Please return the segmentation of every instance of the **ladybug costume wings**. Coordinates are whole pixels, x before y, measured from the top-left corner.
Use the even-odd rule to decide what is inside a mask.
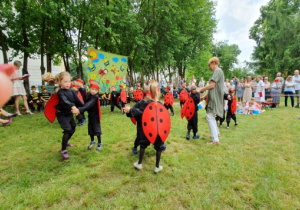
[[[174,102],[174,98],[172,94],[170,92],[166,93],[166,94],[164,98],[164,102],[167,106],[170,105],[172,106]]]
[[[133,124],[136,125],[137,122],[135,118],[133,117],[130,118]]]
[[[83,97],[80,91],[77,92],[78,98],[82,101],[80,102],[84,103]]]
[[[138,101],[142,100],[144,95],[142,90],[138,89],[134,91],[134,98],[137,103]]]
[[[142,117],[142,125],[144,133],[148,140],[153,144],[155,143],[157,137],[159,136],[163,143],[166,139],[170,131],[171,123],[169,114],[167,110],[161,103],[157,102],[151,102],[145,109],[143,114]]]
[[[55,108],[56,106],[59,102],[58,94],[56,93],[51,97],[50,98],[47,103],[44,110],[44,113],[47,119],[52,123],[53,123],[56,117],[56,108]]]
[[[126,91],[125,90],[121,90],[120,94],[120,98],[123,103],[126,103],[127,102],[127,98]]]
[[[183,119],[185,116],[187,120],[189,120],[194,116],[195,110],[195,105],[194,101],[192,97],[189,97],[188,99],[183,106],[182,110],[181,111],[181,118]]]
[[[233,100],[231,104],[231,113],[234,114],[235,114],[236,110],[237,110],[237,106],[236,97],[237,96],[233,95]]]
[[[188,97],[188,93],[187,90],[182,90],[179,95],[179,100],[184,103],[185,103],[189,96]]]

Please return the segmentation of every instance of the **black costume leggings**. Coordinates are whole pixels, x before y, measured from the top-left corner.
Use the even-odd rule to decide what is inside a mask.
[[[167,110],[170,109],[172,114],[173,113],[174,113],[173,107],[170,105],[164,105]]]
[[[69,140],[75,132],[75,127],[72,131],[72,133],[64,133],[62,139],[62,150],[61,148],[62,152],[64,149],[65,151]]]
[[[101,135],[99,135],[97,136],[98,142],[98,144],[101,143]],[[94,135],[90,135],[91,141],[94,141]]]
[[[140,147],[139,155],[139,159],[138,164],[142,164],[143,156],[144,158],[145,149],[144,147]],[[159,165],[160,159],[161,158],[161,154],[162,150],[157,150],[156,153],[156,166],[158,169]]]
[[[229,110],[227,113],[226,119],[227,125],[228,128],[231,120],[231,118],[232,118],[236,124],[236,115],[231,113]]]
[[[111,104],[111,112],[115,111],[114,110],[115,105],[117,108],[121,110],[121,108],[118,102],[116,101],[112,101]]]

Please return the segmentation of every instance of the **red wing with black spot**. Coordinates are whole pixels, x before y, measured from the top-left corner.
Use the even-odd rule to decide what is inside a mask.
[[[195,105],[193,100],[192,97],[189,97],[187,101],[185,103],[183,107],[181,113],[181,117],[183,117],[181,118],[186,117],[187,120],[189,120],[194,116],[195,110]]]
[[[127,101],[127,98],[126,91],[124,90],[122,90],[120,94],[121,101],[124,103],[128,102]]]
[[[81,93],[78,91],[77,93],[78,97],[81,101],[83,104],[84,102],[84,101]]]
[[[51,97],[50,98],[47,103],[44,110],[44,113],[47,119],[52,123],[53,123],[56,117],[56,108],[55,108],[56,106],[59,102],[58,94],[56,93]]]
[[[142,100],[144,95],[142,90],[138,89],[134,91],[134,98],[136,102],[137,100],[137,102],[141,100]]]
[[[166,93],[166,94],[164,98],[164,102],[167,106],[170,105],[172,106],[174,102],[174,98],[172,94],[170,92]]]
[[[188,93],[187,90],[182,90],[179,95],[179,100],[184,103],[186,102],[189,96],[188,97]]]
[[[233,96],[233,101],[231,105],[231,108],[232,114],[236,114],[235,113],[237,109],[237,107],[236,96]]]
[[[170,131],[171,123],[169,114],[166,108],[160,103],[156,102],[157,103],[153,102],[146,107],[142,116],[142,124],[144,133],[148,140],[153,144],[154,144],[158,136],[161,138],[162,142],[164,142],[168,136]]]

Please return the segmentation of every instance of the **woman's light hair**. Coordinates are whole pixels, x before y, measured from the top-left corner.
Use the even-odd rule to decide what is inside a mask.
[[[218,58],[217,57],[213,57],[209,60],[208,65],[211,65],[209,64],[214,63],[218,65],[219,65],[220,62]]]
[[[292,79],[292,76],[290,75],[289,75],[286,80],[289,81],[293,80]]]

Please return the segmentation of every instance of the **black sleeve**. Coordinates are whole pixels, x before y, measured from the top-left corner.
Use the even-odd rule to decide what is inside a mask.
[[[199,104],[200,102],[200,92],[199,94],[198,92],[194,94],[193,99],[195,103],[195,104]]]
[[[97,103],[98,97],[91,97],[89,101],[86,102],[83,106],[78,108],[82,113],[89,110],[95,106],[97,106]]]
[[[27,100],[28,102],[34,99],[32,97],[30,93]]]
[[[70,101],[69,101],[64,92],[59,91],[58,94],[59,98],[59,102],[62,106],[64,109],[69,109],[70,111],[72,107],[76,105]]]
[[[137,118],[142,117],[143,112],[142,105],[143,104],[142,101],[139,101],[134,107],[130,109],[128,114],[127,115],[128,117],[132,117]]]

